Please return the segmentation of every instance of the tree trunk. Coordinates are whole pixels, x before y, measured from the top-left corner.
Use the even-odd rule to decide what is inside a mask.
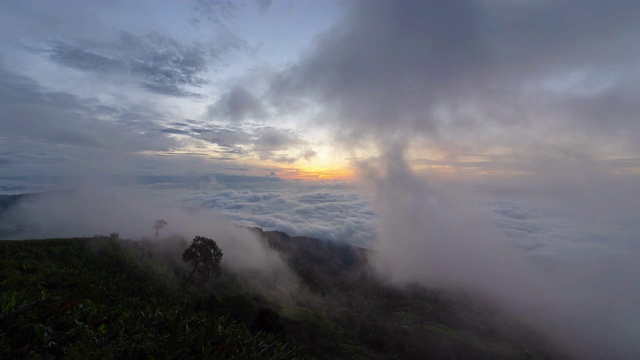
[[[199,264],[199,262],[197,262],[194,266],[190,274],[183,284],[181,285],[181,289],[187,285],[193,276],[193,275]]]

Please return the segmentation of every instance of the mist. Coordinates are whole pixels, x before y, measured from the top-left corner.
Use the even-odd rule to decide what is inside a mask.
[[[638,11],[638,2],[568,1],[564,2],[508,1],[356,1],[345,4],[342,21],[318,38],[297,61],[270,78],[270,86],[261,98],[284,115],[308,104],[316,106],[312,124],[333,131],[334,141],[352,154],[363,184],[375,195],[376,211],[380,217],[374,265],[390,282],[399,285],[416,282],[429,286],[463,289],[494,302],[541,330],[573,357],[582,359],[635,358],[640,352],[639,336],[640,292],[633,279],[640,271],[637,247],[638,188],[636,151],[640,133],[637,120],[638,108],[631,100],[638,95],[637,47],[628,40],[640,35],[640,26],[626,17]],[[487,210],[478,203],[472,187],[480,183],[494,187],[497,195],[509,188],[512,196],[534,205],[542,200],[578,211],[605,235],[608,243],[588,253],[589,243],[572,242],[574,256],[545,262],[512,245],[492,222]],[[416,161],[438,159],[453,166],[469,155],[486,160],[460,166],[454,177],[436,177],[411,165]]]
[[[631,359],[640,351],[636,336],[640,331],[638,319],[640,288],[633,279],[640,270],[640,259],[636,253],[614,251],[604,255],[595,255],[540,263],[521,250],[509,243],[505,237],[488,219],[487,210],[474,200],[474,194],[469,188],[430,183],[426,177],[415,173],[408,167],[401,147],[379,159],[359,163],[364,183],[377,194],[375,208],[381,219],[372,264],[387,281],[400,286],[418,283],[431,288],[466,292],[478,300],[496,304],[508,313],[540,331],[569,356],[584,359],[616,358]],[[625,209],[609,207],[609,216],[617,216],[612,213]],[[571,199],[583,203],[586,199]]]
[[[640,241],[640,126],[639,1],[437,0],[355,0],[339,3],[339,17],[292,59],[284,54],[262,60],[260,39],[248,46],[246,40],[227,34],[237,45],[223,43],[202,21],[215,15],[215,3],[195,20],[180,18],[173,7],[145,6],[146,13],[126,13],[131,20],[123,33],[113,34],[114,23],[127,25],[118,9],[97,22],[93,5],[73,10],[58,6],[35,16],[28,6],[8,6],[5,29],[16,37],[0,67],[0,127],[6,135],[0,165],[17,174],[105,175],[145,172],[155,174],[216,173],[228,170],[273,176],[312,164],[329,147],[347,156],[358,175],[359,184],[371,194],[375,211],[357,210],[364,221],[343,218],[338,232],[330,219],[355,206],[327,207],[314,234],[332,234],[332,240],[351,233],[373,250],[372,265],[389,284],[400,287],[412,284],[464,292],[493,303],[537,329],[575,359],[635,359],[640,353]],[[151,237],[156,219],[169,222],[160,235],[207,236],[217,241],[225,254],[223,263],[238,273],[259,274],[274,284],[282,279],[284,298],[297,292],[296,280],[280,257],[250,231],[228,222],[214,212],[178,205],[180,198],[169,191],[147,191],[136,185],[114,186],[79,181],[73,192],[48,193],[24,202],[2,216],[26,228],[25,238],[88,236],[118,232],[125,238]],[[518,202],[525,210],[502,209],[502,216],[530,227],[512,230],[525,238],[511,238],[486,202]],[[269,214],[236,214],[235,220],[296,230],[314,228],[292,225],[293,215],[280,215],[288,221],[275,222]],[[228,54],[248,48],[254,66],[236,67],[218,78],[217,64],[237,62]],[[541,220],[558,227],[540,237],[536,223],[527,223],[527,208],[553,209]],[[39,27],[53,21],[59,29],[60,42]],[[175,27],[139,24],[139,18],[162,19]],[[284,32],[295,33],[314,23],[309,17]],[[316,207],[297,211],[307,226]],[[263,46],[267,49],[297,39],[279,38]],[[85,97],[96,90],[96,83],[104,87],[94,99]],[[282,19],[248,31],[260,32]],[[375,230],[371,244],[363,240]],[[314,9],[312,16],[328,16]],[[364,224],[366,232],[352,230]]]
[[[239,226],[225,219],[214,211],[185,206],[169,191],[160,192],[149,190],[140,185],[108,185],[90,181],[72,190],[38,194],[21,201],[3,214],[3,222],[18,223],[25,230],[13,238],[24,239],[79,237],[86,237],[116,233],[122,238],[135,240],[148,239],[152,243],[172,235],[184,236],[190,242],[196,235],[214,239],[224,253],[222,266],[237,275],[247,279],[246,284],[251,288],[271,298],[290,303],[300,292],[298,279],[278,253],[272,249],[251,229]],[[153,226],[158,219],[164,219],[168,224],[159,230],[159,239],[155,239]]]

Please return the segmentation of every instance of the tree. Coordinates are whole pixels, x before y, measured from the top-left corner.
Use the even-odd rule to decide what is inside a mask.
[[[153,226],[153,228],[155,231],[155,239],[159,238],[158,237],[159,231],[160,230],[169,223],[162,219],[159,220],[157,220]]]
[[[182,260],[193,266],[193,268],[189,276],[185,281],[182,286],[185,286],[191,279],[196,271],[201,278],[208,281],[211,277],[219,277],[221,273],[221,268],[220,266],[223,253],[214,240],[200,236],[196,236],[189,247],[185,251],[182,256]]]

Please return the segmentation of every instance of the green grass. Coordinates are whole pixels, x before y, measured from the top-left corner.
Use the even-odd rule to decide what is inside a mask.
[[[179,280],[175,269],[146,257],[129,243],[107,238],[90,238],[0,242],[0,358],[18,358],[41,359],[54,358],[139,359],[150,358],[173,359],[226,358],[279,359],[306,358],[301,350],[278,337],[250,331],[247,326],[217,312],[206,312],[190,305],[191,298],[197,295],[177,292]]]
[[[193,286],[180,288],[190,270],[179,257],[189,243],[179,237],[161,240],[125,241],[113,237],[12,241],[0,241],[0,358],[49,359],[57,358],[134,359],[303,359],[313,357],[319,359],[556,359],[546,342],[531,331],[497,312],[473,303],[471,299],[417,287],[396,288],[384,283],[370,271],[364,250],[334,245],[309,238],[290,238],[282,233],[261,233],[273,247],[279,250],[300,279],[304,295],[292,303],[280,303],[268,294],[257,292],[243,276],[223,269],[222,277],[210,282],[194,282]],[[271,314],[278,313],[265,328],[276,329],[276,334],[260,332],[256,315],[265,308]]]

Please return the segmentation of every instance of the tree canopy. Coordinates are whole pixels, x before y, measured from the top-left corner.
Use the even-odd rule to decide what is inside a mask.
[[[214,240],[200,236],[196,236],[189,247],[185,251],[182,256],[183,260],[194,267],[185,282],[185,286],[188,283],[196,272],[204,280],[208,280],[213,277],[219,277],[221,273],[221,261],[223,253]]]
[[[155,231],[155,237],[157,240],[159,232],[162,228],[168,224],[165,220],[161,219],[159,220],[157,220],[153,226],[153,228]]]

